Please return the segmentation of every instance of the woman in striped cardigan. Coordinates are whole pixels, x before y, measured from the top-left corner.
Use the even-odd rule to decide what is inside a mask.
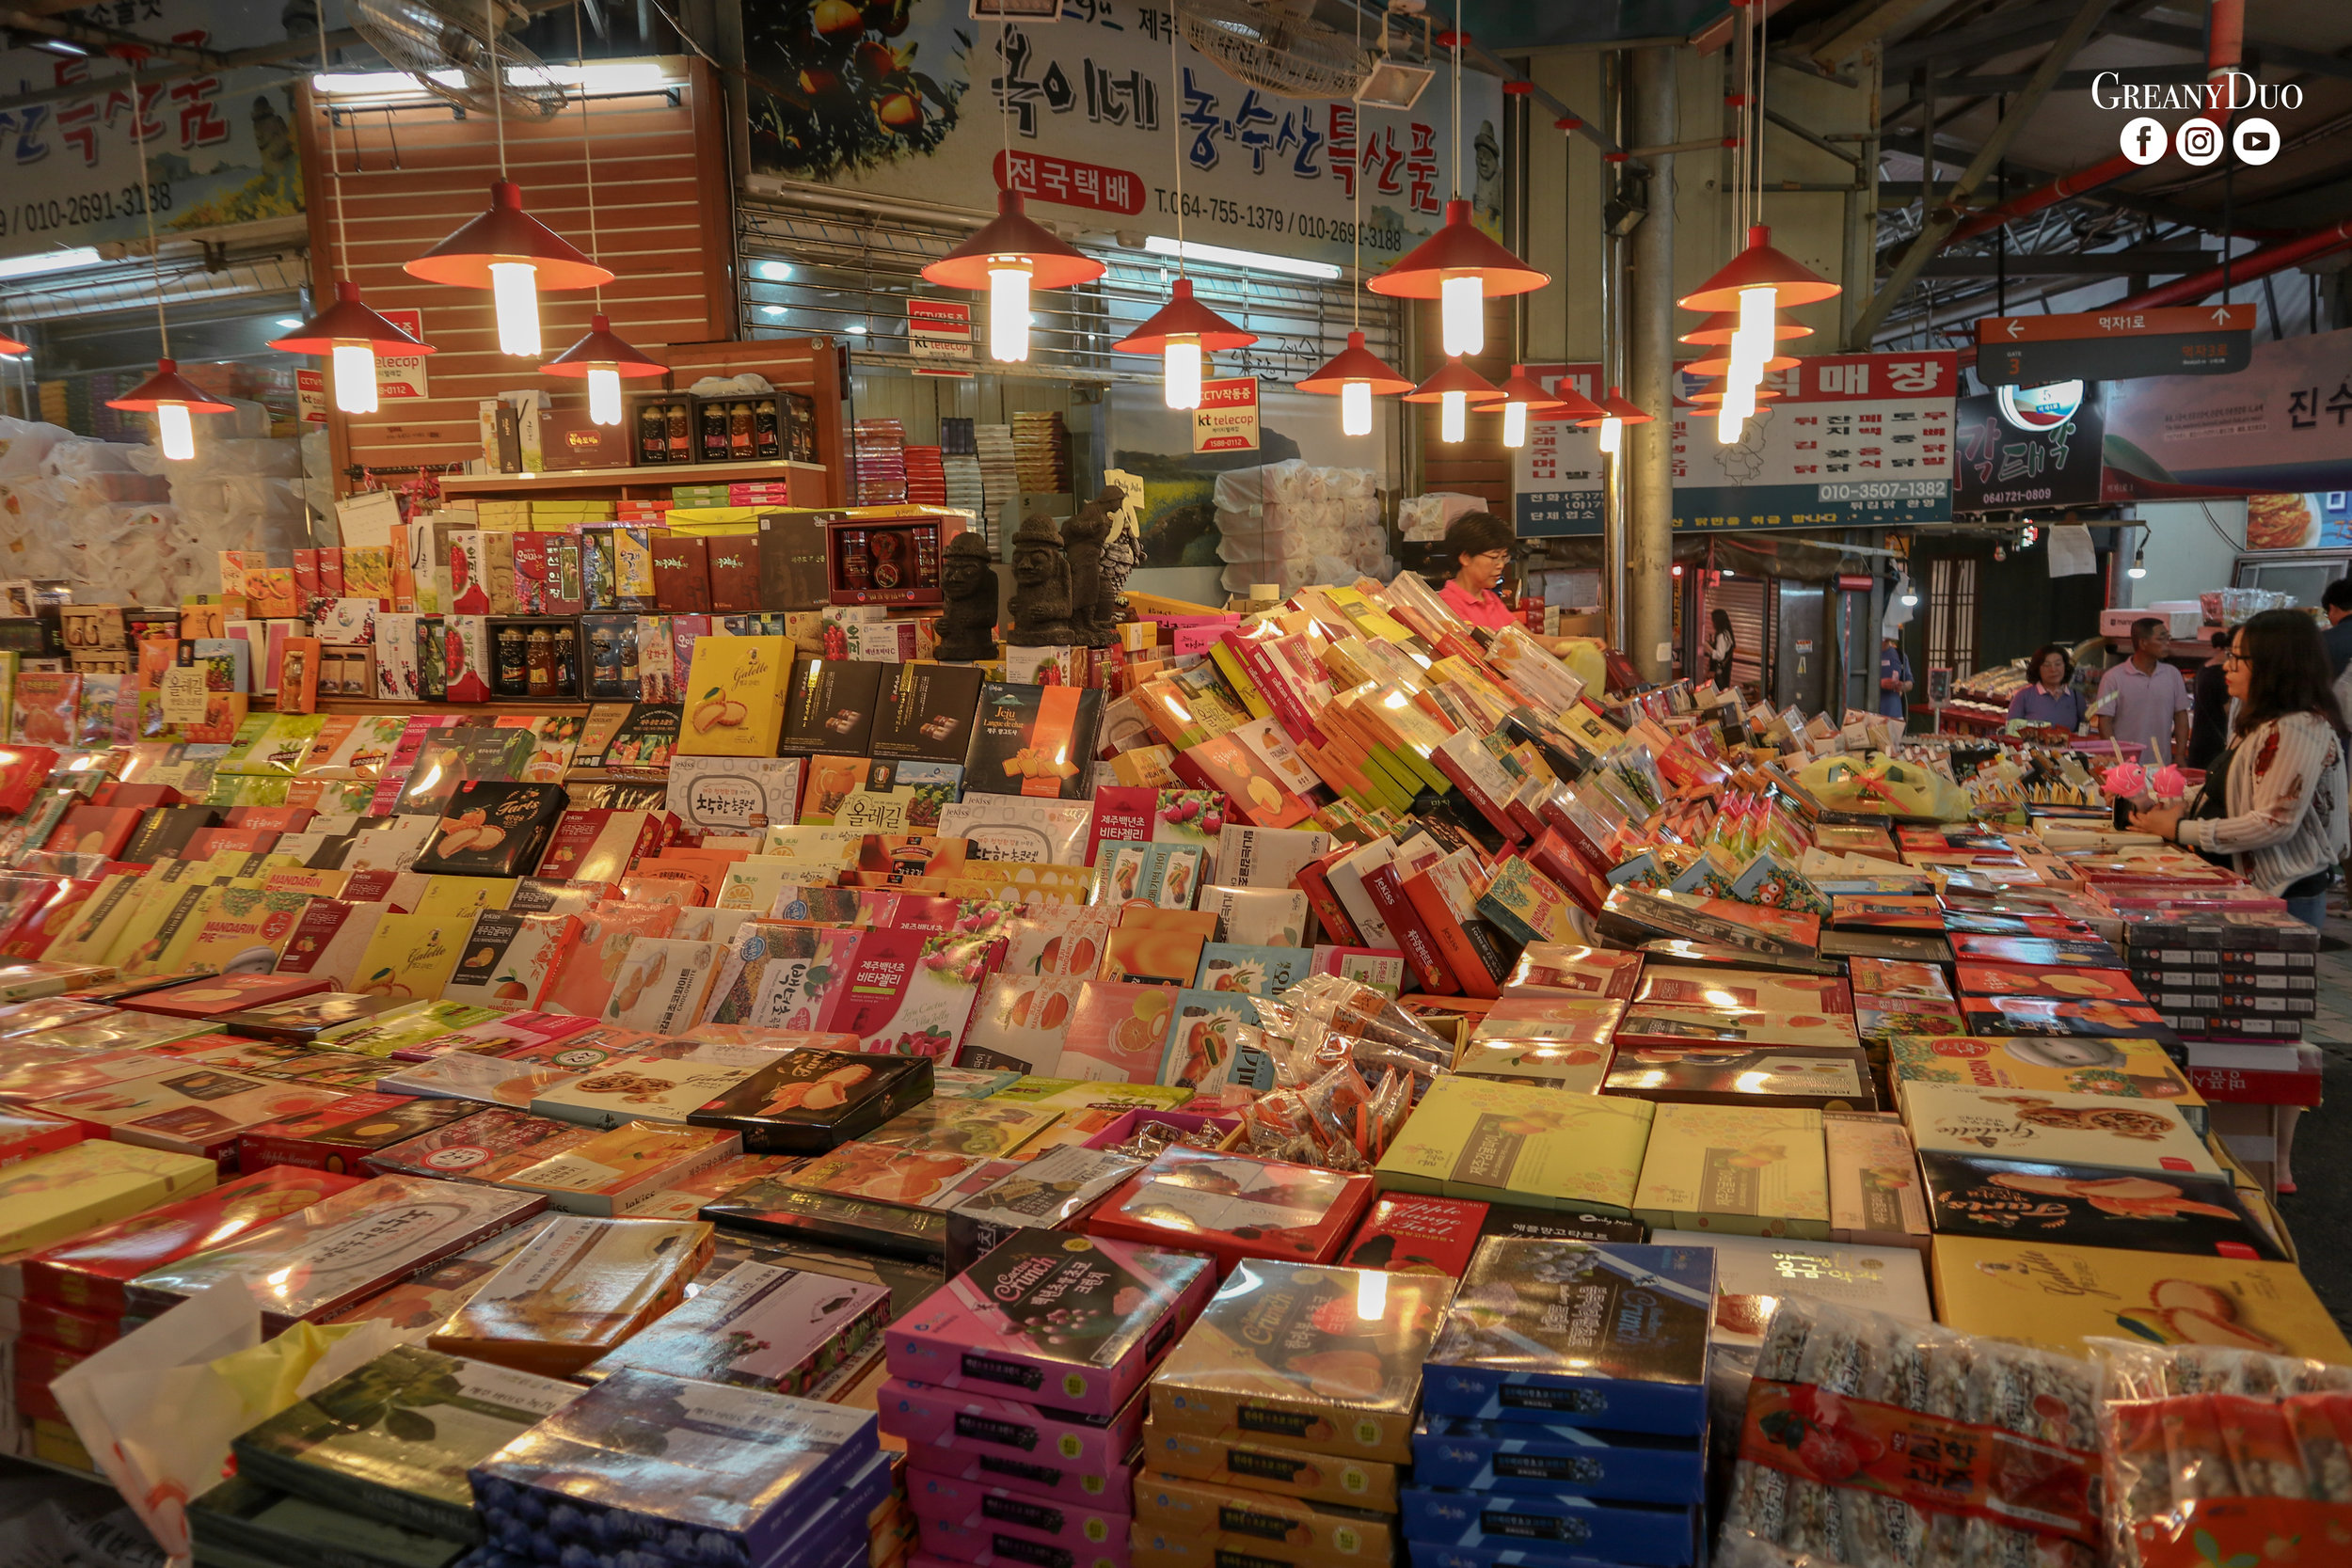
[[[2348,843],[2345,721],[2333,693],[2330,663],[2315,623],[2301,611],[2280,610],[2256,614],[2238,628],[2222,665],[2234,713],[2230,749],[2181,807],[2134,814],[2132,825],[2228,863],[2262,892],[2285,900],[2289,913],[2315,928],[2324,928],[2326,893]],[[2280,1194],[2294,1193],[2290,1157],[2297,1112],[2290,1107],[2281,1113],[2276,1171]]]

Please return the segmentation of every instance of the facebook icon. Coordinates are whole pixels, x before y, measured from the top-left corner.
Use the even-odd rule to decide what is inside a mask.
[[[2140,117],[2132,119],[2123,128],[2121,140],[2122,154],[2137,166],[2151,165],[2164,157],[2168,150],[2169,133],[2163,123],[2152,118]]]

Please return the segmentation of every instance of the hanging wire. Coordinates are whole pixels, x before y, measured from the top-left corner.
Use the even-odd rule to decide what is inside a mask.
[[[579,0],[573,0],[572,9],[575,24],[577,68],[580,75],[579,86],[582,117],[582,137],[591,243],[589,249],[591,259],[601,262],[597,235],[596,184],[593,157],[593,129],[584,53],[584,35]],[[601,314],[601,285],[598,281],[594,290],[594,310]]]
[[[1462,104],[1461,71],[1462,67],[1462,0],[1455,0],[1453,72],[1453,103],[1454,117],[1452,194],[1455,199],[1461,198]]]
[[[1171,24],[1168,28],[1171,97],[1168,117],[1171,128],[1171,145],[1174,157],[1174,190],[1176,208],[1177,256],[1180,277],[1188,277],[1184,240],[1184,207],[1183,192],[1183,171],[1184,161],[1182,130],[1182,107],[1184,101],[1175,26]]]
[[[152,189],[150,180],[143,121],[144,106],[139,94],[138,56],[126,57],[132,89],[132,129],[139,158],[141,199],[155,286],[161,357],[171,358],[164,295],[164,281],[159,245],[154,229]]]
[[[337,250],[342,261],[342,271],[348,277],[353,269],[347,233],[340,168],[340,146],[331,120],[326,136],[330,153],[330,182],[335,212]],[[314,6],[314,16],[317,25],[321,74],[331,72],[331,58],[324,18],[325,5],[321,3]]]
[[[497,15],[497,0],[485,0],[485,25],[489,61],[489,75],[501,182],[508,178],[506,144],[503,129],[503,87],[498,51],[499,24]]]
[[[1351,233],[1354,285],[1351,291],[1352,329],[1361,331],[1361,295],[1364,291],[1360,250],[1360,212],[1361,144],[1363,133],[1362,106],[1359,101],[1355,107],[1355,133],[1351,140],[1355,150],[1350,155],[1356,166],[1350,172],[1348,182],[1351,198]],[[1361,31],[1362,12],[1360,7],[1350,6],[1354,22],[1354,40],[1357,55],[1362,55]],[[1386,24],[1384,19],[1384,45],[1386,40]],[[1179,203],[1181,223],[1181,198]]]

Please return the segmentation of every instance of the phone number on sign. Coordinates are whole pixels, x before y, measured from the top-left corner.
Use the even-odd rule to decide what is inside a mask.
[[[1817,499],[1823,502],[1880,499],[1939,499],[1947,495],[1949,482],[1939,480],[1915,480],[1911,481],[1858,482],[1820,484]]]
[[[115,219],[140,216],[146,210],[140,187],[136,184],[19,203],[11,211],[0,210],[0,233],[29,234],[59,230]],[[169,212],[172,206],[171,185],[160,181],[146,187],[156,212]]]
[[[1348,220],[1310,213],[1187,194],[1184,199],[1183,215],[1254,230],[1339,244],[1353,243],[1359,227]],[[1401,251],[1406,237],[1400,226],[1361,225],[1361,245],[1372,250]],[[1171,214],[1177,209],[1173,191],[1155,187],[1156,210]]]

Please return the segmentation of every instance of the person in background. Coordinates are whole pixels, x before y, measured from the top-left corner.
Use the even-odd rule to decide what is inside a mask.
[[[2063,646],[2050,642],[2037,651],[2026,667],[2034,680],[2011,697],[2007,718],[2079,733],[2084,721],[2086,705],[2080,693],[2073,689],[2074,660]]]
[[[1511,526],[1488,512],[1469,512],[1454,518],[1447,527],[1438,553],[1439,568],[1450,572],[1439,594],[1451,609],[1473,626],[1494,629],[1521,623],[1521,617],[1493,590],[1514,559],[1518,539]]]
[[[2233,634],[2225,628],[2215,632],[2211,640],[2213,655],[2194,678],[2192,695],[2193,711],[2185,767],[2206,770],[2228,746],[2230,699],[2223,660]]]
[[[1729,690],[1733,688],[1732,670],[1738,641],[1727,611],[1719,607],[1712,610],[1710,617],[1711,635],[1708,650],[1708,664],[1710,681],[1720,689]]]
[[[2170,641],[2163,620],[2145,616],[2132,623],[2132,657],[2104,673],[2097,692],[2099,736],[2154,746],[2154,754],[2143,759],[2149,766],[2169,763],[2186,752],[2190,731],[2192,705],[2188,689],[2178,669],[2163,662]]]
[[[1905,719],[1907,710],[1906,696],[1914,685],[1911,668],[1896,636],[1888,633],[1883,640],[1879,661],[1879,696],[1878,712],[1883,716],[1899,720]]]
[[[2344,717],[2335,697],[2325,643],[2315,623],[2302,610],[2278,610],[2256,614],[2239,626],[2222,661],[2227,688],[2236,705],[2229,751],[2181,805],[2132,814],[2131,826],[2226,862],[2262,893],[2283,899],[2292,917],[2323,929],[2326,892],[2352,841],[2348,827]],[[2278,1191],[2292,1194],[2291,1150],[2297,1112],[2282,1107],[2277,1148]]]
[[[2352,576],[2331,581],[2322,594],[2321,604],[2328,625],[2324,640],[2334,677],[2341,678],[2348,665],[2352,665]]]

